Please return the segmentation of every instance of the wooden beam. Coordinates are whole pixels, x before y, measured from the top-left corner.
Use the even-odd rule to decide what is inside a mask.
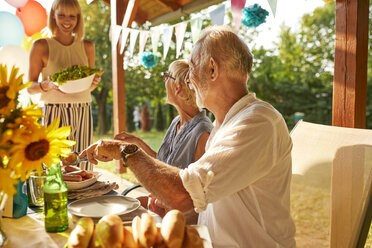
[[[124,58],[124,52],[122,56],[120,53],[120,46],[121,42],[120,41],[116,44],[112,44],[112,73],[113,95],[113,111],[114,133],[115,134],[119,133],[126,130],[126,115],[125,92],[125,78],[123,66]],[[110,0],[111,12],[111,29],[116,25],[121,26],[123,21],[126,8],[128,4],[128,0]],[[126,171],[119,161],[117,161],[115,166],[118,173],[123,173]],[[137,8],[135,3],[128,25],[130,27],[133,21],[135,14]]]
[[[332,118],[334,126],[358,128],[365,128],[366,124],[367,73],[368,37],[369,9],[369,0],[336,0],[336,34],[334,75],[333,96],[333,114]]]

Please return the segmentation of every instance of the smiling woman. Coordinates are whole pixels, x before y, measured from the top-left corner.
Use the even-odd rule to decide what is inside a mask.
[[[101,79],[99,74],[94,74],[92,81],[82,90],[82,82],[80,81],[73,85],[74,89],[62,92],[60,88],[51,81],[51,76],[62,69],[68,68],[76,65],[94,67],[95,61],[95,48],[92,42],[84,39],[84,23],[79,2],[76,0],[54,0],[50,11],[48,27],[52,34],[52,38],[40,39],[34,42],[30,52],[30,67],[29,80],[34,83],[27,89],[30,94],[42,93],[40,98],[45,106],[45,124],[49,125],[58,117],[61,121],[60,126],[71,126],[72,131],[69,140],[75,140],[76,144],[73,148],[74,151],[79,152],[90,145],[92,141],[93,131],[93,122],[91,106],[91,93],[98,85]],[[92,170],[92,167],[86,163],[82,163],[83,169]],[[39,74],[41,73],[43,82],[38,82]]]

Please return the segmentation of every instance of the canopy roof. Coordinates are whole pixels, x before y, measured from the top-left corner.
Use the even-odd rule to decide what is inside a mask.
[[[212,5],[220,3],[227,0],[137,0],[138,4],[137,9],[134,9],[135,13],[134,20],[138,25],[141,25],[148,21],[151,26],[159,25],[159,24],[173,21],[181,17],[208,7]],[[125,8],[126,10],[129,0],[123,0]],[[103,0],[105,3],[110,4],[110,0]]]

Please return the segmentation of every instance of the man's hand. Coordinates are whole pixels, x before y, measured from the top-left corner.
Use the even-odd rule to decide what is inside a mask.
[[[99,141],[91,145],[83,151],[81,152],[79,156],[82,157],[87,157],[88,161],[94,164],[98,164],[98,161],[108,162],[114,159],[119,160],[121,159],[121,150],[124,145],[126,145],[126,143],[116,140],[99,140]]]

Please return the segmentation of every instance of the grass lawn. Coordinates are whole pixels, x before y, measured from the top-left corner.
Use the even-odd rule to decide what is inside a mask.
[[[160,132],[152,130],[151,132],[144,132],[141,130],[130,133],[142,139],[156,151],[158,150],[161,144],[163,138],[165,134],[165,130],[164,132]],[[115,168],[115,163],[116,162],[113,161],[109,162],[100,162],[95,166],[99,168],[105,169],[111,172],[116,173]],[[128,168],[127,172],[123,174],[120,174],[121,177],[131,182],[136,183],[137,183],[137,180],[133,174]],[[94,135],[93,139],[94,141],[95,142],[101,139],[109,139],[113,138],[113,134],[107,134],[109,135],[102,136]]]

